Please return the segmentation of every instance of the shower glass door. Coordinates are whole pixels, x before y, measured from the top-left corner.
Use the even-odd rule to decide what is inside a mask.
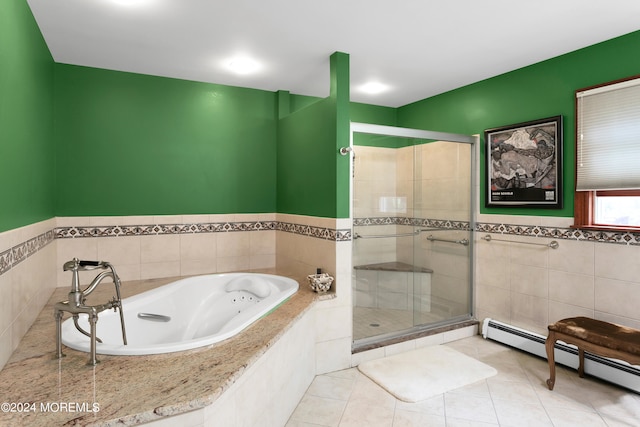
[[[353,338],[355,347],[470,319],[472,314],[472,251],[474,154],[475,138],[468,136],[364,124],[352,123],[352,150],[353,282]]]

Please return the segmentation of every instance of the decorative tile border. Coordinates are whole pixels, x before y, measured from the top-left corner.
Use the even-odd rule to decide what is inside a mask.
[[[336,229],[276,221],[257,221],[253,222],[236,222],[181,224],[164,224],[117,226],[65,227],[57,227],[0,253],[0,276],[56,239],[95,237],[110,237],[205,233],[277,230],[330,241],[343,242],[352,241],[352,229]],[[476,223],[474,231],[476,232],[594,242],[618,244],[633,246],[640,246],[640,232],[610,232],[551,227],[518,225],[498,223]],[[470,222],[432,219],[397,217],[373,217],[371,218],[354,218],[353,226],[401,225],[458,230],[470,230]]]
[[[498,223],[476,223],[474,231],[478,232],[558,239],[629,245],[640,245],[640,232],[629,232],[597,231],[567,228],[537,226],[517,225]],[[354,226],[397,225],[403,225],[439,228],[457,230],[470,230],[469,222],[429,219],[398,217],[373,217],[371,218],[355,218],[353,222]]]
[[[54,230],[56,239],[92,237],[146,236],[155,235],[208,233],[221,232],[256,231],[275,230],[277,226],[277,221],[256,221],[254,222],[232,222],[210,223],[180,224],[125,225],[111,226],[101,226],[59,227]]]
[[[148,236],[153,235],[210,233],[250,231],[263,231],[272,230],[283,231],[321,239],[336,241],[351,241],[351,230],[338,230],[320,227],[276,221],[256,221],[254,222],[229,222],[213,223],[179,224],[136,225],[122,226],[99,226],[77,227],[59,227],[54,230],[56,239],[92,237]]]
[[[278,222],[277,230],[311,237],[334,241],[351,241],[351,229],[338,230],[313,226],[283,222]]]
[[[232,222],[210,223],[180,224],[163,224],[141,225],[58,227],[0,253],[0,276],[45,246],[57,239],[96,237],[150,236],[157,235],[208,233],[277,230],[331,241],[342,242],[351,240],[351,229],[344,229],[340,230],[306,225],[275,221],[255,221],[251,222]]]
[[[52,229],[42,234],[19,244],[11,248],[0,253],[0,275],[4,273],[46,246],[54,240],[54,233]]]
[[[484,223],[476,223],[475,231],[477,232],[536,237],[550,238],[568,240],[585,241],[629,245],[633,246],[640,245],[640,232],[628,232],[598,231],[578,229],[536,226]]]

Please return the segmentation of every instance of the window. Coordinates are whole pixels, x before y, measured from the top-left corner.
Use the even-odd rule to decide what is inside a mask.
[[[573,227],[621,230],[640,230],[640,76],[634,77],[576,91],[576,168],[575,223]]]

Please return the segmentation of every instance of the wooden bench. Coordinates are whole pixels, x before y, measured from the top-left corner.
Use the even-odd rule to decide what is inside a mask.
[[[633,365],[640,365],[640,330],[585,317],[575,317],[561,320],[548,326],[549,333],[545,344],[551,377],[546,381],[549,390],[553,390],[555,382],[555,370],[554,349],[556,340],[560,340],[578,347],[579,363],[578,373],[580,377],[584,377],[584,352],[586,351],[600,356],[613,358],[625,361]]]

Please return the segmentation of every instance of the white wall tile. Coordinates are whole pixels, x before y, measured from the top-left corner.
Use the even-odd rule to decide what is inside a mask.
[[[108,261],[117,269],[120,265],[137,265],[141,263],[142,243],[142,237],[138,236],[125,236],[123,237],[117,237],[95,238],[97,245],[97,260]],[[61,241],[68,240],[63,238]]]
[[[140,236],[140,263],[146,263],[177,262],[180,260],[180,235],[159,235],[155,236]]]
[[[276,242],[276,231],[268,230],[270,231],[255,231],[249,232],[250,246],[250,255],[270,255],[275,254]]]
[[[140,263],[140,279],[144,280],[147,279],[161,278],[172,277],[176,277],[180,275],[180,261],[166,261],[164,262],[160,262]]]
[[[205,421],[204,425],[207,427],[230,426],[237,426],[239,413],[238,412],[236,402],[242,397],[237,394],[234,388],[232,387],[212,404],[204,408],[204,415]]]
[[[453,342],[461,339],[470,337],[478,334],[478,327],[474,325],[475,326],[470,326],[449,331],[443,333],[443,343]]]
[[[590,275],[570,273],[561,271],[549,270],[549,300],[573,305],[592,310],[594,309],[595,296],[594,293],[594,277]]]
[[[249,261],[249,267],[251,270],[264,269],[274,269],[276,266],[276,257],[275,253],[273,254],[255,255],[251,255]]]
[[[217,272],[217,265],[215,260],[211,261],[205,260],[180,260],[180,276],[187,276],[207,274],[212,274]]]
[[[613,244],[595,243],[595,276],[600,277],[633,282],[640,282],[640,261],[640,246],[632,246]]]
[[[589,275],[593,275],[595,258],[594,247],[594,243],[592,242],[565,240],[559,240],[559,245],[558,249],[549,251],[549,267],[550,269],[582,274]]]
[[[512,303],[511,310],[511,324],[533,332],[541,333],[546,335],[548,323],[548,299],[522,294],[512,293],[511,299]]]
[[[545,239],[533,238],[526,238],[513,236],[509,236],[506,240],[511,240],[515,242],[524,242],[522,243],[510,243],[509,251],[512,262],[516,264],[523,265],[545,268],[548,266],[548,262],[549,248],[544,246],[531,245],[526,243],[546,244],[549,242]]]
[[[511,263],[511,275],[510,279],[512,292],[544,298],[548,298],[549,278],[549,269]]]
[[[416,348],[416,343],[414,339],[390,345],[384,347],[385,353],[385,357],[387,357],[413,350]]]
[[[216,260],[216,271],[220,273],[238,271],[246,271],[250,269],[250,256],[219,256]]]
[[[582,307],[565,303],[549,300],[549,323],[553,323],[562,319],[573,317],[582,316],[594,318],[595,312],[593,309],[589,309]]]
[[[182,234],[179,236],[180,254],[181,261],[194,260],[215,261],[217,254],[217,242],[216,233],[199,233],[195,234]]]
[[[340,338],[351,338],[351,326],[352,320],[351,315],[351,311],[343,307],[322,308],[322,305],[317,305],[315,311],[316,342],[320,342],[334,340]]]
[[[596,277],[595,282],[595,310],[601,312],[617,316],[640,320],[640,314],[638,310],[640,306],[640,283],[630,282],[605,278]]]
[[[4,274],[0,275],[0,335],[7,330],[17,315],[19,306],[14,303],[13,292],[14,294],[13,278],[12,271],[10,270]]]
[[[435,345],[439,345],[444,343],[444,334],[436,334],[416,339],[415,344],[416,349],[422,348]]]
[[[7,362],[11,356],[12,352],[15,350],[13,346],[12,333],[13,329],[10,324],[7,328],[0,332],[0,371]]]
[[[503,288],[485,285],[483,286],[479,286],[476,293],[477,302],[477,306],[488,312],[492,313],[492,317],[500,320],[506,322],[510,321],[511,303],[511,290]]]
[[[345,369],[351,367],[351,338],[343,338],[334,340],[316,343],[315,354],[316,352],[316,375]]]
[[[590,316],[600,320],[627,326],[636,329],[640,329],[640,321],[636,318],[633,319],[625,317],[613,315],[613,314],[596,311],[594,315]]]
[[[249,233],[243,232],[227,232],[225,233],[217,233],[216,241],[217,251],[217,255],[220,257],[249,257],[250,253],[250,237]]]

